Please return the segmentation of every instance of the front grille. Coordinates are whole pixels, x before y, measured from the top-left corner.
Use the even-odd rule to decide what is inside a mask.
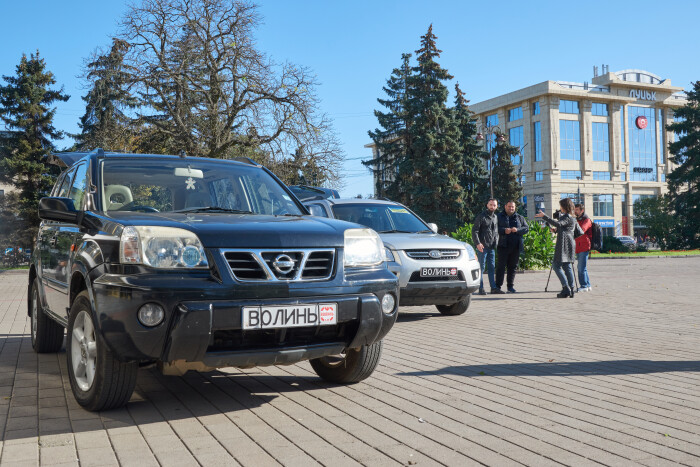
[[[221,330],[213,332],[211,344],[208,348],[207,352],[249,350],[279,348],[341,342],[349,342],[357,330],[357,322],[348,322],[330,326],[325,326],[254,330]]]
[[[450,276],[428,277],[420,277],[420,271],[414,271],[410,277],[409,282],[437,282],[460,281],[465,281],[462,271],[458,271],[457,276]]]
[[[233,250],[227,249],[221,251],[235,279],[243,282],[250,281],[316,281],[330,279],[334,272],[335,250],[331,249],[321,250],[302,249],[286,250]]]
[[[405,250],[407,256],[413,259],[428,260],[449,260],[458,258],[461,254],[460,250],[434,249],[431,250],[425,249],[421,250]],[[438,252],[440,256],[438,257],[433,257],[429,254],[432,252]]]

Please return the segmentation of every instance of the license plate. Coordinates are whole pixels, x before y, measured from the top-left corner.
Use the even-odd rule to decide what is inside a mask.
[[[420,273],[420,277],[454,277],[458,275],[458,269],[453,267],[422,267]]]
[[[319,304],[277,305],[255,306],[247,306],[242,308],[242,327],[244,330],[249,329],[264,329],[298,327],[310,326],[329,325],[337,324],[337,303],[325,303]]]

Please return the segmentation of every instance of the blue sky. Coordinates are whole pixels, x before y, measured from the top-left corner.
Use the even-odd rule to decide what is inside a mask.
[[[700,41],[697,34],[700,1],[619,1],[605,2],[505,1],[497,2],[449,1],[334,1],[330,0],[298,1],[272,0],[259,3],[264,22],[255,35],[260,49],[279,62],[287,61],[310,68],[317,75],[322,110],[332,117],[346,153],[343,196],[367,195],[373,191],[371,177],[359,160],[370,158],[367,131],[377,126],[372,110],[379,108],[376,99],[384,96],[381,89],[393,69],[399,65],[402,52],[414,52],[431,22],[442,54],[439,61],[456,79],[462,88],[473,103],[546,80],[591,81],[593,65],[609,64],[611,71],[632,68],[644,69],[670,79],[674,85],[688,89],[693,81],[700,80]],[[80,97],[86,93],[79,75],[85,58],[98,47],[108,46],[128,2],[117,0],[101,2],[90,1],[0,0],[3,24],[0,30],[0,75],[12,75],[22,54],[39,50],[59,83],[72,98],[58,107],[55,123],[60,130],[78,132],[77,123],[85,108]],[[64,140],[58,146],[70,144]]]

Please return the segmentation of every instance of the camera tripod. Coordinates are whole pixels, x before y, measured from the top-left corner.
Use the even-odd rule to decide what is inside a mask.
[[[572,263],[572,270],[574,277],[574,288],[578,282],[578,279],[576,273],[576,267],[574,267],[574,263]],[[549,291],[548,290],[548,286],[551,278],[552,269],[554,265],[550,264],[550,269],[548,278],[547,283],[545,288],[545,292]]]

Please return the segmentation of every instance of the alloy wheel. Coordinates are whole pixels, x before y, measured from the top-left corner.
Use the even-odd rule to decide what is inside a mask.
[[[76,317],[71,336],[71,357],[74,377],[77,384],[82,391],[88,391],[91,387],[95,378],[96,368],[97,345],[94,326],[91,318],[87,311],[82,310]]]

